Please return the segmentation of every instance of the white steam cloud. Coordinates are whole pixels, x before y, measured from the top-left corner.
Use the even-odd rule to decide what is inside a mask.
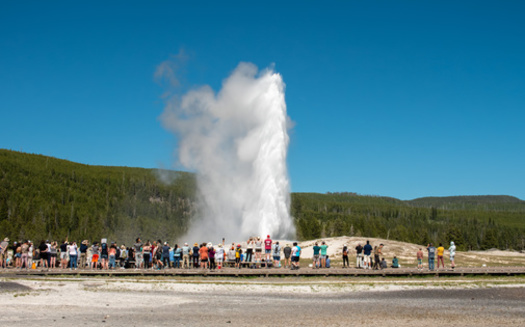
[[[284,83],[281,76],[270,69],[260,72],[253,64],[241,63],[223,83],[221,90],[216,94],[208,85],[187,93],[177,100],[173,99],[169,101],[161,118],[165,127],[178,136],[178,156],[181,164],[197,172],[200,205],[199,216],[191,227],[187,236],[189,241],[214,241],[224,237],[235,240],[243,240],[251,236],[265,236],[269,234],[274,238],[293,237],[295,231],[289,210],[290,204],[290,186],[286,163],[289,124],[284,95]]]

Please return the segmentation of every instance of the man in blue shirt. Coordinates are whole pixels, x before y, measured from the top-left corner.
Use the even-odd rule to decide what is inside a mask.
[[[373,249],[369,242],[369,240],[367,240],[367,244],[363,247],[364,261],[364,268],[367,269],[371,269],[370,260],[371,253]]]

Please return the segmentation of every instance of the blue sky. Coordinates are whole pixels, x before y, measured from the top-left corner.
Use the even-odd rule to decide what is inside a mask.
[[[288,166],[293,192],[352,192],[408,199],[424,196],[506,194],[525,199],[525,134],[523,130],[525,118],[525,1],[420,1],[300,1],[230,2],[204,1],[187,4],[170,1],[139,2],[115,1],[109,4],[100,1],[80,2],[2,1],[0,8],[0,148],[47,155],[87,164],[157,168],[174,166],[177,140],[161,126],[159,119],[164,107],[162,95],[166,90],[154,78],[155,69],[160,63],[184,51],[187,59],[177,72],[181,84],[180,93],[206,83],[217,91],[223,81],[241,61],[252,62],[261,69],[273,65],[285,80],[288,114],[294,122],[288,156]]]

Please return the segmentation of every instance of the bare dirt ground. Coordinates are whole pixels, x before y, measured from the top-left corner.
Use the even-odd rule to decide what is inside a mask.
[[[525,279],[521,277],[486,279],[393,279],[381,280],[361,278],[357,279],[290,278],[239,279],[229,278],[214,279],[204,278],[183,279],[169,278],[163,279],[151,278],[99,278],[7,278],[0,281],[0,326],[225,326],[346,326],[350,325],[367,326],[501,326],[525,326]]]
[[[327,238],[302,242],[300,244],[302,251],[301,258],[311,258],[313,255],[313,246],[315,242],[321,243],[324,240],[329,247],[327,252],[330,257],[335,259],[336,264],[342,261],[342,249],[345,244],[350,248],[350,264],[355,266],[355,247],[359,244],[364,245],[368,239],[372,246],[384,244],[383,255],[388,262],[391,262],[393,256],[397,256],[401,265],[406,266],[417,266],[416,254],[419,248],[422,248],[426,259],[426,245],[420,245],[409,243],[375,238],[355,237],[341,236],[343,237]],[[458,267],[481,267],[482,265],[491,266],[521,266],[525,265],[525,253],[514,251],[489,250],[490,251],[456,251],[456,255],[455,262]],[[445,248],[445,264],[449,267],[449,244],[442,244]],[[280,244],[286,244],[291,242],[283,241]]]

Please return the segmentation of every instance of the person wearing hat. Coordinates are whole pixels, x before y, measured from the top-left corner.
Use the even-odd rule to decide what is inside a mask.
[[[1,264],[2,268],[6,268],[7,250],[7,249],[9,245],[9,238],[6,237],[0,244],[0,266]]]

